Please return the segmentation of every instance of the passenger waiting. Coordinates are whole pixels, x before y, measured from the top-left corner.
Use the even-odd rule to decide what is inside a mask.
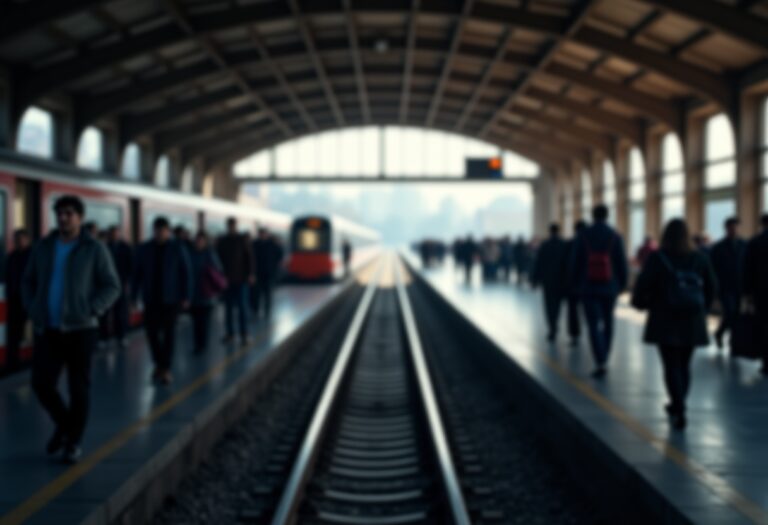
[[[761,224],[763,231],[750,240],[745,250],[743,269],[743,292],[745,299],[753,305],[758,319],[759,335],[760,339],[759,343],[763,350],[763,363],[761,371],[764,376],[768,376],[768,236],[768,214],[764,214],[761,218]]]
[[[106,316],[111,321],[112,333],[120,349],[125,348],[124,338],[128,325],[130,284],[134,269],[134,255],[131,246],[121,238],[121,232],[119,226],[113,226],[108,229],[107,236],[107,247],[121,283],[121,293]]]
[[[344,271],[345,276],[349,275],[351,270],[351,262],[353,253],[353,249],[351,244],[349,240],[345,238],[342,242],[342,255]]]
[[[718,348],[723,348],[723,338],[726,332],[732,330],[735,319],[738,314],[741,288],[741,271],[746,243],[738,235],[739,220],[735,218],[730,218],[725,221],[724,226],[726,233],[725,237],[714,245],[710,252],[711,262],[717,278],[719,289],[718,297],[721,309],[720,323],[715,335],[715,340]]]
[[[22,279],[26,270],[32,250],[30,235],[25,229],[19,229],[14,232],[13,239],[14,248],[8,256],[5,269],[5,285],[7,316],[7,348],[9,360],[8,364],[9,369],[13,369],[18,365],[16,361],[25,333],[28,317],[22,301]]]
[[[194,247],[191,253],[192,279],[192,296],[190,310],[193,327],[193,343],[194,353],[199,354],[205,352],[208,346],[212,313],[215,299],[218,295],[226,290],[227,284],[219,258],[215,251],[210,247],[208,236],[205,232],[200,232],[195,236]]]
[[[596,366],[592,374],[597,379],[605,376],[612,343],[615,305],[618,295],[626,288],[628,275],[627,261],[622,238],[607,222],[609,212],[605,205],[594,206],[592,214],[594,223],[585,229],[583,234],[577,237],[571,256],[571,274],[574,280],[574,289],[582,303],[587,323],[592,351]]]
[[[81,442],[88,419],[91,359],[98,342],[98,319],[112,304],[119,294],[120,283],[106,248],[81,228],[86,206],[77,196],[65,195],[55,201],[54,209],[58,227],[34,248],[22,282],[22,298],[35,329],[34,355],[32,369],[32,387],[40,402],[54,421],[56,428],[47,445],[48,455],[63,453],[62,460],[68,463],[75,463],[82,456]],[[69,402],[67,406],[58,391],[59,375],[67,368]]]
[[[533,287],[541,285],[543,289],[545,312],[548,325],[548,342],[554,342],[557,336],[561,303],[567,295],[567,273],[563,270],[567,267],[568,245],[560,236],[560,230],[559,225],[553,224],[549,226],[550,237],[540,245],[535,262],[531,280]]]
[[[234,311],[238,310],[239,332],[242,346],[248,345],[249,286],[255,283],[253,255],[246,236],[237,231],[237,220],[231,216],[227,221],[227,233],[219,239],[216,247],[228,284],[227,290],[224,292],[226,332],[223,342],[227,344],[234,342]]]
[[[132,288],[135,300],[141,292],[144,308],[144,324],[155,368],[152,374],[152,381],[166,386],[174,380],[171,372],[175,343],[176,322],[181,309],[186,309],[189,305],[192,290],[191,279],[191,267],[187,253],[179,241],[172,239],[170,225],[166,217],[157,217],[153,223],[153,238],[140,246],[137,253],[136,264]]]
[[[517,281],[519,285],[522,285],[528,278],[532,261],[531,248],[521,235],[514,246],[513,251],[514,262],[517,275]]]
[[[257,317],[263,304],[265,318],[269,318],[271,314],[272,296],[274,287],[277,280],[281,262],[283,257],[282,249],[266,228],[259,228],[256,240],[253,241],[252,245],[256,269],[256,281],[253,292],[253,308]]]
[[[464,268],[465,276],[465,283],[470,284],[471,282],[473,265],[477,256],[478,248],[471,235],[468,235],[465,241],[463,242],[461,247],[462,251],[460,259]]]
[[[658,345],[664,371],[664,379],[670,402],[665,407],[674,428],[683,429],[686,425],[686,400],[690,387],[690,363],[695,346],[706,346],[709,342],[706,320],[706,313],[713,300],[716,289],[716,279],[708,258],[692,246],[687,226],[684,221],[676,218],[667,225],[663,234],[661,249],[650,256],[637,280],[631,302],[636,308],[649,311],[644,334],[644,342]]]
[[[508,282],[513,263],[513,248],[510,236],[506,234],[499,243],[499,249],[500,255],[499,260],[499,264],[502,274],[502,278],[504,282]]]

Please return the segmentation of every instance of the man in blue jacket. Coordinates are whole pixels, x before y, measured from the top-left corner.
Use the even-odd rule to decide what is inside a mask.
[[[81,228],[86,206],[77,196],[65,195],[56,200],[54,207],[58,227],[34,248],[24,275],[21,289],[22,299],[34,326],[35,332],[34,354],[32,372],[32,387],[40,402],[54,421],[56,429],[47,446],[47,452],[51,455],[63,452],[62,459],[69,464],[78,461],[82,454],[81,443],[88,417],[91,358],[98,342],[98,318],[108,310],[120,293],[120,282],[105,246]],[[67,369],[69,395],[69,407],[65,403],[56,387],[63,368]]]
[[[176,321],[181,310],[188,308],[192,289],[192,273],[187,251],[178,240],[172,238],[170,225],[166,217],[157,217],[153,224],[153,238],[140,245],[137,253],[132,290],[135,300],[141,292],[144,309],[144,324],[155,367],[152,377],[153,382],[169,385],[173,379],[171,372],[175,343]]]
[[[607,222],[609,212],[605,205],[597,205],[592,212],[593,224],[585,229],[581,235],[576,238],[571,257],[571,274],[574,280],[574,289],[581,299],[587,324],[592,351],[596,366],[592,375],[596,378],[603,378],[607,371],[606,366],[609,356],[612,342],[615,304],[618,296],[627,286],[628,266],[622,238]]]
[[[715,334],[715,338],[718,348],[722,348],[724,334],[731,330],[738,312],[741,289],[741,272],[746,242],[738,236],[739,219],[732,217],[726,220],[724,225],[726,233],[725,237],[714,245],[710,252],[710,257],[719,285],[718,296],[722,311],[719,326]]]

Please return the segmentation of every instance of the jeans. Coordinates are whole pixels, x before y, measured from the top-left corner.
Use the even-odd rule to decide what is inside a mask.
[[[613,334],[614,314],[614,310],[616,299],[615,295],[608,295],[604,296],[587,296],[582,298],[582,302],[586,319],[591,346],[594,359],[598,366],[604,366],[608,359],[611,347]]]
[[[208,345],[209,340],[211,317],[213,305],[193,305],[190,310],[191,317],[193,325],[193,330],[194,352],[200,353],[206,350]]]
[[[265,279],[258,279],[253,289],[253,308],[256,315],[258,316],[262,303],[264,307],[265,317],[269,317],[271,313],[271,309],[273,288],[273,284],[271,280]]]
[[[558,329],[558,324],[561,305],[564,295],[557,290],[547,290],[545,287],[544,292],[544,300],[545,310],[550,336],[552,337],[556,336]]]
[[[172,366],[172,362],[175,344],[176,325],[179,309],[177,305],[167,305],[163,304],[157,305],[150,304],[145,305],[144,316],[144,322],[148,340],[154,364],[160,371],[169,371]]]
[[[238,308],[238,318],[241,338],[245,339],[248,333],[247,324],[248,302],[248,285],[244,283],[242,284],[230,284],[224,293],[225,309],[226,336],[231,338],[234,334],[234,309]]]
[[[665,385],[670,399],[672,412],[681,414],[685,412],[685,402],[690,386],[690,364],[694,349],[693,347],[677,347],[661,345],[659,349],[663,364]]]
[[[36,335],[32,370],[32,388],[41,404],[48,413],[58,429],[64,433],[75,445],[80,443],[87,423],[89,408],[91,357],[98,342],[98,329],[88,329],[70,332],[63,332],[56,330],[47,330],[42,334]],[[58,379],[65,367],[67,371],[69,396],[69,407],[65,404],[57,388]]]

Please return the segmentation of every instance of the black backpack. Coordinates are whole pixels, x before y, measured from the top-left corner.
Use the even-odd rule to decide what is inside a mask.
[[[671,310],[685,312],[703,312],[705,308],[704,283],[702,277],[694,268],[688,269],[678,269],[674,267],[666,256],[662,251],[658,251],[659,258],[672,275],[669,284],[666,288],[666,305]]]

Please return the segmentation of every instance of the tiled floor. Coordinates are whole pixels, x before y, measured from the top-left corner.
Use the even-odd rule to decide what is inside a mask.
[[[616,334],[608,378],[601,382],[592,381],[589,374],[594,364],[584,335],[579,347],[571,347],[566,338],[563,313],[560,340],[554,345],[546,344],[544,315],[539,292],[507,283],[482,284],[478,272],[468,286],[449,260],[443,267],[422,270],[427,280],[590,428],[598,439],[602,439],[672,500],[697,523],[768,523],[768,380],[758,375],[759,364],[732,359],[714,347],[697,349],[693,364],[693,382],[689,403],[689,426],[684,433],[671,431],[662,408],[667,400],[662,381],[660,362],[655,349],[641,343],[643,315],[630,309],[625,302],[618,308]],[[410,259],[415,268],[420,268],[418,261]]]
[[[324,286],[292,286],[279,288],[276,293],[273,316],[270,322],[262,320],[253,325],[254,344],[248,352],[198,387],[182,401],[149,423],[148,417],[164,407],[167,402],[190,387],[210,370],[239,350],[219,344],[223,314],[217,311],[209,352],[201,357],[191,354],[190,320],[184,316],[180,321],[174,372],[176,380],[171,388],[153,387],[149,380],[152,367],[142,330],[129,337],[129,348],[125,351],[102,351],[94,358],[91,416],[84,442],[85,456],[79,467],[70,470],[49,460],[42,454],[53,425],[37,403],[24,375],[0,381],[0,523],[5,524],[3,516],[46,487],[76,473],[76,469],[95,461],[93,468],[50,501],[43,510],[32,515],[28,523],[77,523],[90,513],[97,504],[105,500],[149,458],[190,422],[200,410],[283,340],[324,304],[339,292],[341,284]],[[88,457],[133,427],[133,432],[103,459]]]

